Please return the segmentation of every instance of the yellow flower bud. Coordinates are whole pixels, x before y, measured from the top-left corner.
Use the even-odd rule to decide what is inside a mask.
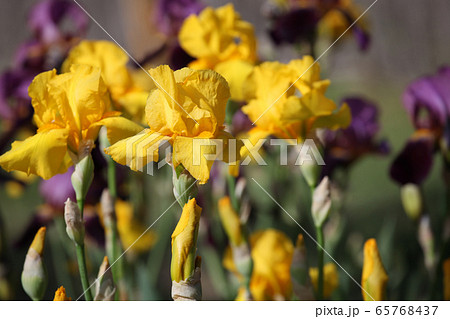
[[[218,205],[219,211],[219,215],[223,226],[233,246],[239,246],[244,240],[242,233],[240,220],[238,215],[233,208],[229,197],[227,196],[219,200]]]
[[[444,296],[444,300],[449,301],[450,301],[450,257],[443,262],[443,275],[444,273],[443,280],[443,286]]]
[[[184,207],[180,219],[172,235],[172,249],[171,276],[173,281],[178,282],[186,280],[193,275],[195,268],[196,245],[200,218],[202,209],[197,204],[195,198],[192,198]]]
[[[56,290],[55,295],[53,301],[71,301],[73,300],[69,297],[67,297],[65,288],[62,286]]]
[[[38,231],[27,253],[21,278],[23,288],[30,298],[34,300],[34,301],[41,300],[45,292],[47,284],[47,274],[43,260],[43,254],[46,231],[46,227],[41,227]]]
[[[372,239],[367,240],[364,246],[364,262],[362,276],[362,286],[363,290],[362,292],[364,300],[367,301],[372,300],[372,298],[376,301],[381,301],[385,300],[386,296],[386,287],[388,279],[388,276],[383,265],[377,246],[376,240],[372,238]]]
[[[324,298],[329,298],[332,294],[339,284],[339,280],[338,273],[335,263],[329,263],[324,266],[324,287],[323,294]],[[318,288],[318,268],[309,268],[309,274],[310,278],[316,292]]]
[[[413,220],[417,220],[422,213],[423,208],[422,197],[421,191],[419,186],[412,183],[401,186],[401,198],[404,209],[407,215]]]

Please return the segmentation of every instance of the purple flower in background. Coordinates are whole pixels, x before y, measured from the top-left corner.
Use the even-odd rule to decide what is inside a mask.
[[[156,21],[158,29],[163,33],[169,36],[176,36],[185,18],[192,14],[197,14],[205,7],[200,1],[196,0],[158,0],[158,1],[155,13],[156,15]]]
[[[31,10],[29,17],[29,25],[31,29],[35,34],[36,39],[44,43],[52,43],[84,35],[88,25],[88,18],[81,8],[74,1],[64,0],[47,0],[39,3]]]
[[[28,87],[34,77],[34,74],[24,69],[20,69],[16,70],[9,70],[3,73],[0,77],[0,116],[4,119],[10,121],[19,118],[27,118],[31,111],[30,99],[28,95]]]
[[[71,181],[71,176],[74,170],[72,165],[67,172],[63,174],[59,174],[47,180],[42,180],[40,184],[40,192],[44,199],[46,203],[50,204],[54,208],[62,210],[65,202],[69,197],[72,201],[76,201],[75,193],[72,186]]]
[[[421,133],[418,133],[410,139],[402,151],[395,159],[391,166],[390,173],[391,177],[397,182],[402,185],[411,183],[419,185],[426,179],[431,169],[433,162],[433,155],[434,145],[433,136]]]
[[[296,9],[285,13],[273,14],[270,19],[271,21],[271,25],[269,29],[269,33],[274,43],[277,45],[284,43],[288,43],[293,44],[301,42],[303,40],[313,36],[316,27],[319,20],[319,16],[316,10],[309,8],[303,9]]]
[[[416,129],[424,129],[431,130],[439,138],[450,117],[450,67],[444,67],[440,69],[436,75],[423,77],[410,84],[403,95],[403,103]]]
[[[355,97],[350,97],[343,100],[342,103],[347,103],[350,108],[352,116],[352,121],[350,126],[345,129],[334,131],[328,131],[325,136],[325,161],[324,174],[331,175],[334,169],[338,167],[346,168],[361,157],[367,154],[379,154],[384,155],[389,152],[389,143],[385,140],[377,141],[375,138],[379,130],[378,117],[378,111],[376,105],[366,99]]]

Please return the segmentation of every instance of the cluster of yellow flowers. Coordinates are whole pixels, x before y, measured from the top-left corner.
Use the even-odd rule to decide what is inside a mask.
[[[38,175],[45,179],[64,172],[91,153],[102,126],[106,126],[110,146],[104,150],[113,160],[134,170],[140,170],[151,162],[159,160],[159,147],[166,141],[173,148],[171,162],[175,170],[181,165],[202,185],[208,181],[212,165],[218,157],[216,150],[218,139],[223,143],[222,160],[236,166],[240,158],[232,158],[228,153],[230,142],[234,138],[224,127],[227,102],[231,99],[244,102],[242,110],[256,126],[244,135],[255,145],[258,140],[271,136],[303,142],[305,138],[313,136],[316,129],[337,129],[347,127],[352,119],[347,105],[338,106],[324,95],[330,82],[320,78],[320,66],[309,55],[285,64],[278,62],[264,62],[258,65],[257,44],[252,24],[242,20],[231,4],[217,9],[207,8],[198,15],[192,15],[185,20],[179,35],[179,41],[184,50],[197,59],[186,68],[173,71],[167,64],[148,70],[150,77],[142,77],[127,67],[128,57],[117,45],[106,41],[84,41],[72,50],[62,66],[62,74],[52,70],[38,75],[29,87],[37,133],[21,142],[14,142],[10,151],[0,156],[0,165],[7,171],[15,170]],[[295,245],[280,231],[269,229],[252,234],[249,239],[253,268],[250,281],[250,293],[255,300],[290,299],[293,294],[290,271]],[[201,210],[193,197],[185,205],[179,222],[172,236],[172,279],[177,283],[190,279],[196,267],[196,246]],[[382,293],[387,278],[375,244],[371,240],[365,247],[366,260],[363,275],[363,286],[377,299],[383,299]],[[116,201],[118,229],[124,248],[130,247],[145,229],[133,219],[133,208],[123,201]],[[246,241],[237,214],[225,215],[223,219],[237,247]],[[325,297],[329,297],[338,284],[337,268],[328,264],[325,268]],[[155,239],[149,232],[134,249],[138,252],[152,245]],[[210,141],[200,149],[200,162],[195,164],[195,142],[200,139]],[[223,262],[229,270],[237,270],[229,253]],[[68,300],[63,286],[55,294],[55,300]],[[314,286],[317,287],[318,269],[311,269],[309,273]],[[238,152],[241,156],[247,153],[249,145],[245,145]],[[129,147],[143,142],[146,146],[142,148]],[[237,299],[244,299],[240,293]]]

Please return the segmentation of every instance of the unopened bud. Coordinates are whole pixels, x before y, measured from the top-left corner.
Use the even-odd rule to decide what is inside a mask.
[[[312,206],[311,211],[314,223],[316,227],[321,227],[327,218],[330,212],[332,203],[329,178],[326,175],[322,180],[318,186],[315,189],[313,193]]]
[[[68,198],[65,203],[65,207],[64,216],[66,224],[66,231],[69,238],[77,244],[81,246],[84,242],[84,238],[85,230],[84,222],[77,204]]]
[[[316,187],[321,170],[321,168],[315,161],[311,160],[306,161],[306,159],[300,167],[301,172],[304,178],[308,185],[312,188]]]
[[[59,287],[55,293],[53,301],[71,301],[72,299],[66,295],[66,291],[64,287],[62,286],[60,287]]]
[[[114,200],[110,193],[108,189],[104,189],[102,193],[100,201],[101,203],[101,210],[103,221],[105,224],[109,224],[110,222],[114,220],[115,216],[114,211]]]
[[[28,295],[32,300],[37,301],[42,299],[47,285],[47,274],[43,260],[43,254],[46,231],[46,227],[41,227],[38,231],[27,253],[21,278],[23,288]]]
[[[386,300],[386,288],[388,280],[388,276],[383,265],[378,249],[376,240],[372,238],[372,239],[367,240],[364,246],[364,260],[361,285],[362,285],[362,293],[364,301],[381,301]]]
[[[227,196],[220,199],[218,203],[218,207],[220,219],[227,235],[229,239],[233,246],[237,246],[241,244],[244,239],[242,234],[242,230],[239,216],[233,208],[229,197]]]
[[[107,255],[105,256],[99,270],[98,276],[96,282],[96,293],[93,301],[113,301],[115,295],[116,289],[113,278],[109,263]]]
[[[435,264],[434,242],[434,238],[432,230],[429,216],[424,215],[420,220],[418,230],[418,239],[424,253],[425,265],[428,271],[432,274]]]
[[[198,188],[196,184],[197,180],[180,164],[177,168],[173,170],[173,192],[175,197],[182,208],[183,208],[186,203],[192,198],[196,197],[198,190]]]
[[[192,198],[184,207],[180,219],[172,235],[172,249],[171,272],[172,280],[177,282],[184,281],[193,275],[195,267],[195,260],[197,244],[197,240],[200,217],[202,210],[197,204],[195,198]]]
[[[90,186],[93,180],[94,174],[94,163],[91,154],[89,153],[77,163],[75,165],[75,169],[71,177],[72,185],[75,191],[77,200],[84,200],[86,196]]]
[[[412,183],[402,185],[401,190],[401,198],[404,209],[409,218],[413,220],[417,220],[422,213],[423,207],[421,191],[419,186]]]
[[[291,274],[293,285],[293,289],[295,294],[299,300],[314,300],[314,291],[309,274],[309,268],[307,260],[306,248],[304,242],[303,234],[299,234],[297,240],[295,248],[293,254],[291,268]]]
[[[106,126],[102,126],[99,132],[98,138],[99,144],[100,149],[104,158],[107,160],[111,159],[110,155],[108,155],[103,151],[110,146],[111,146],[110,142],[107,136],[107,130]]]

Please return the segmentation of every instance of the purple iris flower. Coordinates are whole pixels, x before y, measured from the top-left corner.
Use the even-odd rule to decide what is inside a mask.
[[[6,120],[13,120],[17,118],[24,118],[31,113],[30,100],[28,93],[28,87],[33,79],[34,74],[24,69],[17,69],[15,70],[9,70],[0,75],[0,116]]]
[[[88,26],[89,21],[87,16],[79,6],[75,2],[67,0],[47,0],[39,3],[31,10],[29,17],[29,25],[31,29],[35,34],[36,39],[37,39],[44,43],[54,43],[62,40],[66,40],[73,37],[78,37],[84,35]]]
[[[436,75],[423,77],[410,84],[403,95],[403,103],[416,129],[425,129],[430,130],[439,136],[442,132],[450,117],[450,67],[442,67]]]
[[[196,0],[159,0],[156,7],[155,16],[157,24],[158,29],[163,33],[169,36],[176,36],[181,27],[183,22],[189,15],[194,14],[198,14],[205,6],[200,1]]]
[[[75,193],[72,186],[71,181],[71,176],[75,168],[70,167],[66,173],[56,175],[48,180],[42,180],[40,184],[40,192],[44,199],[46,203],[50,204],[53,207],[62,210],[65,202],[69,197],[72,201],[76,201]]]
[[[361,157],[367,154],[377,154],[384,155],[389,153],[389,143],[385,140],[376,141],[375,137],[379,131],[378,112],[376,105],[365,99],[357,97],[350,97],[343,100],[342,103],[347,103],[350,108],[352,116],[352,121],[349,127],[345,129],[334,131],[328,131],[325,137],[325,165],[324,170],[327,175],[331,175],[335,168],[340,167],[346,168]]]
[[[421,134],[417,137],[410,139],[401,152],[395,159],[391,166],[390,175],[395,181],[402,185],[410,183],[420,185],[427,177],[431,169],[433,162],[433,157],[434,143],[432,135],[425,135]]]

